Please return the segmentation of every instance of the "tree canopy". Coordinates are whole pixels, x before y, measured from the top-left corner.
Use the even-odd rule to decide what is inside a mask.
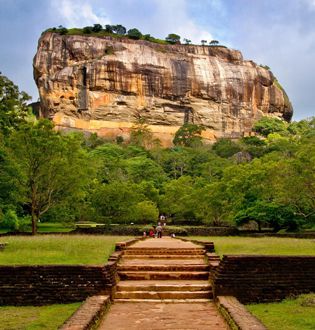
[[[59,221],[63,222],[94,221],[108,224],[131,223],[148,224],[156,222],[159,214],[166,214],[169,222],[174,224],[235,225],[244,225],[255,222],[259,229],[266,227],[275,231],[315,228],[315,119],[311,118],[296,122],[288,123],[272,118],[263,118],[255,124],[256,136],[245,137],[239,140],[219,139],[212,145],[204,144],[200,135],[203,127],[188,123],[179,128],[174,137],[174,147],[162,148],[154,138],[149,126],[141,120],[131,129],[131,141],[108,141],[94,135],[88,136],[57,131],[49,120],[27,120],[27,96],[5,77],[0,75],[0,96],[0,227],[16,230],[23,230],[31,227],[35,235],[38,221]]]
[[[164,39],[168,42],[172,44],[175,44],[180,43],[180,38],[182,38],[178,35],[173,33],[170,34]]]
[[[27,101],[28,101],[32,98],[24,92],[20,92],[18,87],[10,80],[0,72],[0,133],[6,134],[15,128],[25,120],[29,112],[27,105]]]

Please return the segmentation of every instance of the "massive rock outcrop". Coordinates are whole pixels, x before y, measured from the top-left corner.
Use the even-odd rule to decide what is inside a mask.
[[[277,116],[289,121],[292,115],[292,108],[287,96],[271,72],[251,61],[245,61],[239,51],[217,46],[171,45],[162,45],[144,41],[136,41],[124,38],[100,37],[73,35],[61,35],[47,31],[40,37],[37,54],[34,59],[34,75],[40,94],[42,112],[45,117],[52,118],[57,127],[77,129],[93,132],[97,132],[100,136],[109,137],[121,136],[128,139],[131,127],[142,117],[164,145],[170,145],[174,134],[180,126],[187,122],[205,125],[206,129],[203,133],[203,137],[210,142],[220,137],[228,137],[235,138],[250,134],[253,123],[263,115]]]

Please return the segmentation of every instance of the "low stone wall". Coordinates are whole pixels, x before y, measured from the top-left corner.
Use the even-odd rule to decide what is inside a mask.
[[[236,227],[219,227],[197,226],[176,226],[174,230],[174,226],[167,226],[163,229],[165,230],[165,235],[169,235],[174,232],[178,236],[232,236],[238,235],[238,231]],[[77,228],[71,232],[66,234],[92,234],[99,235],[97,234],[106,235],[123,235],[138,236],[143,234],[143,228],[148,226],[142,225],[121,225],[117,226],[114,226],[86,228]]]
[[[210,267],[211,279],[215,296],[234,296],[243,303],[277,301],[281,300],[288,296],[311,292],[315,292],[315,256],[260,256],[238,255],[226,255],[217,266],[215,263]]]
[[[99,295],[97,296],[89,297],[73,315],[68,319],[65,322],[58,330],[80,330],[95,329],[101,318],[109,307],[110,305],[110,296],[105,296]]]
[[[315,237],[315,232],[307,232],[287,233],[283,233],[279,234],[279,233],[268,232],[248,231],[241,231],[241,229],[238,233],[239,236],[250,237],[271,237],[290,238],[310,239],[314,239]]]
[[[112,289],[116,283],[116,262],[108,262],[105,266],[61,265],[35,266],[0,266],[0,305],[40,305],[56,303],[65,303],[83,301],[89,296],[97,294],[104,294],[111,295]]]
[[[245,306],[238,301],[235,297],[227,296],[218,296],[216,300],[216,304],[220,312],[223,316],[229,325],[231,329],[244,330],[267,330],[267,328],[263,325],[261,321],[259,320],[247,310]]]
[[[176,237],[179,239],[183,241],[191,242],[200,245],[202,245],[206,252],[212,253],[216,252],[215,251],[214,243],[212,242],[196,240],[183,238],[179,237],[181,238]]]
[[[113,296],[118,278],[117,273],[117,265],[123,253],[124,248],[143,238],[136,238],[116,244],[116,251],[112,253],[107,263],[103,266],[83,265],[47,265],[13,266],[0,266],[0,305],[43,305],[57,303],[66,303],[84,301],[87,297],[97,295],[104,295]]]

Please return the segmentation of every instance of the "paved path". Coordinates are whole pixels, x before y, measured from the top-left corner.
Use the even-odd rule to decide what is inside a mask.
[[[204,303],[150,303],[142,302],[140,303],[116,303],[111,307],[110,311],[101,324],[99,328],[101,330],[174,330],[225,330],[229,329],[226,325],[223,319],[212,302]]]
[[[101,322],[99,329],[124,330],[146,330],[150,329],[177,330],[225,330],[229,329],[212,300],[212,289],[208,280],[209,274],[208,266],[205,264],[204,251],[201,246],[192,243],[166,237],[164,238],[150,238],[139,242],[127,248],[118,266],[118,273],[122,280],[118,283],[114,303]]]
[[[200,248],[200,245],[197,245],[191,242],[185,242],[178,239],[174,239],[169,237],[165,237],[161,238],[149,238],[145,240],[141,241],[138,242],[131,246],[131,248],[165,248],[169,249],[188,248]]]

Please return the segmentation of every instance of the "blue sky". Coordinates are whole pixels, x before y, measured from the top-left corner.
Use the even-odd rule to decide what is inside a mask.
[[[0,71],[16,83],[21,89],[32,95],[34,101],[39,97],[33,80],[32,61],[36,51],[38,39],[42,31],[49,27],[61,25],[68,27],[81,27],[95,23],[108,24],[121,24],[129,28],[137,27],[143,32],[162,38],[173,32],[199,43],[201,39],[215,39],[230,47],[241,50],[245,59],[250,59],[259,64],[268,65],[288,93],[295,111],[294,118],[297,120],[315,115],[315,0],[0,0]]]

